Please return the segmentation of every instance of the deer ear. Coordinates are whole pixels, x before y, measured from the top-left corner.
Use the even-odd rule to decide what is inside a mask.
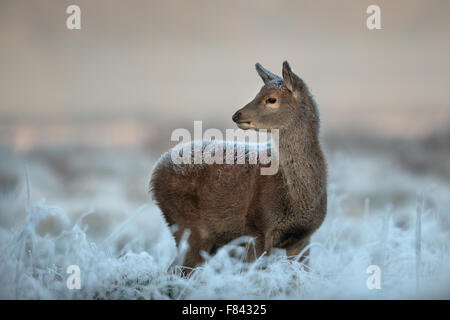
[[[278,76],[272,73],[263,67],[260,63],[256,63],[256,65],[255,66],[258,73],[262,79],[265,84],[272,80],[279,78]]]
[[[282,74],[286,86],[293,94],[296,98],[299,98],[304,90],[305,86],[304,82],[297,75],[293,73],[287,61],[284,61],[283,64]]]

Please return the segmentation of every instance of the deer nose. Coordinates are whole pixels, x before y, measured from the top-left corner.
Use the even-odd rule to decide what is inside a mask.
[[[232,120],[235,122],[237,122],[239,119],[241,115],[241,112],[237,112],[232,116]]]

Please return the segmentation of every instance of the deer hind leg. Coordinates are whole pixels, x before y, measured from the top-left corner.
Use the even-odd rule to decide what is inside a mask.
[[[175,237],[177,244],[178,248],[180,248],[180,242],[186,229],[190,229],[190,234],[188,238],[188,243],[189,247],[184,258],[184,262],[179,262],[189,269],[197,266],[204,261],[202,257],[201,258],[200,252],[203,251],[210,253],[213,248],[213,242],[210,237],[207,229],[201,226],[196,226],[191,228],[181,228],[175,233]]]
[[[176,226],[177,230],[174,235],[178,249],[180,250],[180,244],[186,231],[189,230],[189,235],[187,240],[189,247],[183,259],[180,253],[173,263],[171,267],[179,266],[183,264],[187,267],[194,267],[201,263],[202,259],[200,255],[200,249],[208,252],[212,249],[211,241],[208,241],[209,237],[207,229],[201,226],[201,222],[199,218],[201,215],[197,207],[198,197],[195,195],[177,190],[177,192],[173,191],[169,193],[162,194],[158,193],[157,196],[158,203],[170,227],[171,226]]]
[[[298,257],[299,255],[307,245],[309,245],[310,241],[309,236],[308,238],[299,240],[286,248],[286,252],[287,256],[291,259],[295,259],[299,258],[298,261],[304,264],[307,269],[309,266],[309,257],[310,251],[309,247],[300,257]]]

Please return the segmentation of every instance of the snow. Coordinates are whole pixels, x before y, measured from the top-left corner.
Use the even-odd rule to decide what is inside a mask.
[[[31,205],[27,205],[26,178],[19,161],[9,161],[3,153],[1,165],[8,168],[8,173],[21,181],[11,193],[3,192],[0,201],[0,298],[5,299],[339,299],[450,298],[450,254],[448,246],[450,238],[449,194],[450,186],[437,178],[415,176],[397,167],[387,158],[348,157],[344,155],[335,155],[330,158],[330,174],[328,214],[324,224],[313,236],[308,270],[294,259],[288,259],[282,249],[249,264],[243,260],[244,247],[239,245],[246,242],[248,238],[238,239],[221,249],[213,256],[205,255],[206,262],[194,270],[189,277],[182,276],[179,268],[170,266],[177,256],[176,244],[159,210],[152,202],[144,187],[150,176],[151,161],[144,155],[111,154],[72,156],[64,180],[35,157],[29,160]],[[66,269],[72,264],[80,267],[81,289],[68,289]],[[371,275],[365,272],[370,265],[377,265],[381,272],[381,289],[368,289],[366,282]],[[131,184],[136,184],[143,194],[132,201],[125,195]],[[84,176],[70,172],[71,169],[91,173]],[[127,178],[113,180],[111,172]],[[61,188],[62,181],[66,181],[67,194]],[[41,200],[47,193],[51,200]]]

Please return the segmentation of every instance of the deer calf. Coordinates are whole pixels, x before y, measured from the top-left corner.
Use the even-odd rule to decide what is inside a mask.
[[[255,252],[258,257],[266,251],[269,255],[273,247],[285,248],[288,256],[296,256],[308,245],[311,236],[324,220],[327,207],[327,168],[319,140],[319,116],[316,104],[303,80],[293,73],[288,63],[284,61],[281,78],[256,63],[256,69],[265,84],[255,98],[231,117],[240,129],[258,129],[279,130],[278,154],[279,170],[275,175],[259,175],[262,165],[238,164],[234,165],[220,164],[175,164],[171,158],[171,151],[165,152],[155,166],[150,183],[154,199],[161,209],[169,225],[177,224],[178,229],[174,236],[178,244],[185,229],[191,230],[188,240],[189,248],[185,260],[185,265],[192,268],[202,261],[200,254],[201,250],[211,253],[237,237],[248,235],[255,238]],[[209,142],[199,142],[205,147]]]

